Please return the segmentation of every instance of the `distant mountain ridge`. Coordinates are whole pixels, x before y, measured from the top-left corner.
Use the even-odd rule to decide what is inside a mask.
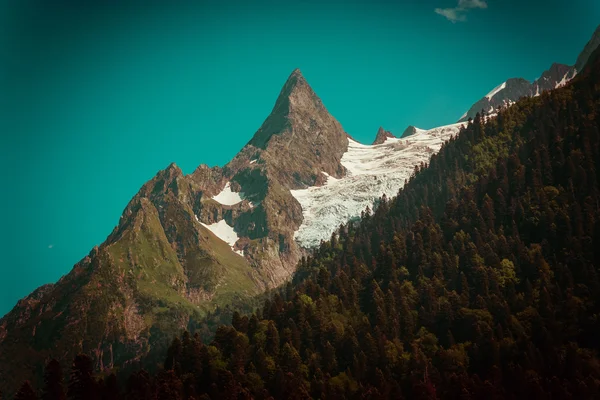
[[[572,66],[556,63],[552,64],[549,70],[543,72],[539,78],[532,82],[522,78],[511,78],[499,85],[472,106],[469,109],[458,121],[463,122],[475,117],[475,115],[483,110],[486,114],[495,114],[500,107],[509,106],[514,103],[522,97],[526,97],[537,96],[546,91],[550,90],[563,86],[577,75],[583,69],[593,51],[600,45],[600,26],[598,26],[592,36],[579,55],[575,64]]]

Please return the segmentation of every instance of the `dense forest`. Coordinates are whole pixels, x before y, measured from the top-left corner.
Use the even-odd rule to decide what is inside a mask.
[[[492,118],[480,114],[425,165],[415,167],[415,174],[393,200],[383,197],[374,212],[367,209],[359,222],[343,226],[309,258],[302,260],[293,281],[270,296],[256,312],[244,315],[234,311],[231,324],[218,327],[210,343],[199,332],[187,333],[173,340],[161,370],[151,376],[145,369],[132,373],[121,385],[115,375],[95,376],[89,356],[81,355],[74,360],[69,378],[63,379],[60,364],[53,359],[46,367],[44,387],[36,391],[26,381],[15,399],[284,399],[401,399],[600,398],[600,268],[600,178],[596,172],[600,166],[600,58],[594,56],[587,69],[566,87],[518,102]]]

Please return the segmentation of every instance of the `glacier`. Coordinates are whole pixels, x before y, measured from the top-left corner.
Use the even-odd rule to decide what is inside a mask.
[[[325,185],[290,191],[302,206],[303,222],[293,236],[299,245],[306,248],[313,248],[323,240],[328,240],[333,232],[342,224],[359,216],[367,206],[372,207],[375,201],[385,194],[389,197],[394,197],[414,171],[415,166],[428,161],[433,154],[438,152],[445,141],[456,135],[465,123],[457,123],[427,130],[417,129],[416,133],[404,139],[389,138],[381,145],[365,145],[348,138],[349,142],[348,149],[341,159],[341,163],[347,170],[347,174],[343,178],[337,179],[321,172],[327,179]]]

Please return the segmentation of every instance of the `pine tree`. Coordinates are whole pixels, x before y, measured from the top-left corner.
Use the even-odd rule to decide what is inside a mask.
[[[75,357],[71,370],[70,380],[68,387],[68,396],[69,400],[96,400],[99,398],[97,385],[93,375],[93,366],[91,358],[86,355],[80,354]]]
[[[168,350],[166,359],[164,365],[164,370],[174,370],[179,373],[181,368],[180,364],[182,351],[183,346],[181,340],[177,337],[175,337],[172,342]]]
[[[42,400],[65,400],[66,396],[64,386],[62,369],[60,363],[55,359],[50,360],[46,366],[44,374],[44,386],[42,394]]]
[[[269,321],[267,328],[266,342],[266,346],[265,350],[266,350],[268,354],[275,356],[278,354],[280,345],[278,329],[277,328],[273,321]]]

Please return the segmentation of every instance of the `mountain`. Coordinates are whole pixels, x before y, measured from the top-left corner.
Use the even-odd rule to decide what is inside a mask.
[[[372,144],[373,145],[383,144],[388,138],[395,138],[395,136],[390,132],[385,130],[381,127],[379,127],[376,137]]]
[[[378,135],[383,144],[363,145],[350,138],[339,123],[328,112],[299,70],[294,70],[286,81],[269,116],[244,148],[224,168],[201,166],[187,176],[173,163],[143,186],[126,207],[117,226],[102,245],[94,249],[57,283],[40,288],[18,303],[0,322],[0,371],[9,370],[21,354],[30,354],[20,373],[3,379],[0,388],[9,391],[25,377],[35,376],[44,360],[54,357],[66,363],[78,352],[94,353],[94,366],[99,369],[127,366],[142,357],[149,358],[164,351],[167,338],[196,321],[216,306],[244,302],[247,298],[279,285],[291,276],[302,256],[350,219],[357,218],[366,207],[372,207],[382,194],[395,195],[414,171],[415,165],[426,163],[445,141],[458,133],[461,123],[429,130],[417,129],[409,139],[398,139],[380,127]]]
[[[233,160],[222,168],[202,165],[187,176],[173,163],[143,186],[126,207],[117,226],[102,245],[95,248],[55,284],[43,286],[21,301],[0,321],[0,371],[13,371],[15,360],[21,360],[18,374],[2,375],[0,390],[11,392],[23,377],[40,376],[40,366],[51,356],[68,363],[77,352],[94,353],[94,367],[100,369],[124,366],[152,352],[160,353],[173,335],[215,307],[244,299],[280,284],[290,277],[304,252],[294,239],[294,233],[303,221],[302,207],[289,190],[321,184],[325,174],[341,179],[347,172],[340,162],[348,147],[348,138],[342,127],[328,112],[299,71],[295,70],[289,77],[279,95],[272,111],[258,131]]]
[[[40,375],[40,366],[51,356],[63,362],[79,352],[94,353],[94,367],[100,370],[128,365],[146,354],[163,351],[169,337],[188,326],[190,319],[198,319],[211,307],[211,303],[221,304],[231,302],[234,297],[250,296],[258,292],[256,272],[245,258],[231,251],[230,245],[222,241],[194,218],[193,187],[194,180],[186,179],[178,167],[171,165],[148,182],[131,201],[125,210],[118,226],[101,246],[95,248],[68,273],[55,284],[42,287],[18,303],[0,322],[0,369],[3,373],[1,390],[8,391],[22,375],[30,378]],[[242,212],[251,206],[246,201],[228,209],[229,213]],[[17,372],[15,360],[20,364]]]
[[[579,55],[575,64],[571,66],[555,63],[537,79],[533,83],[521,78],[511,78],[494,88],[485,96],[477,102],[460,118],[459,122],[465,122],[470,118],[474,118],[477,114],[483,110],[486,114],[496,114],[499,108],[513,104],[522,97],[528,97],[537,96],[546,91],[554,89],[563,86],[577,75],[578,72],[582,70],[593,51],[600,45],[600,26],[598,26],[591,38]]]
[[[461,398],[482,399],[529,398],[600,399],[599,335],[600,289],[598,262],[600,258],[600,182],[594,171],[600,169],[600,131],[600,51],[570,85],[536,98],[525,98],[493,119],[477,118],[433,156],[429,165],[419,170],[393,200],[383,202],[373,214],[366,214],[359,223],[346,225],[299,267],[293,281],[264,302],[262,309],[249,316],[234,315],[231,325],[219,327],[212,343],[205,345],[185,334],[181,340],[175,339],[165,361],[165,370],[153,380],[187,397],[191,393],[212,398],[311,398],[434,399]]]
[[[174,338],[164,358],[163,368],[153,376],[144,371],[133,373],[121,390],[110,376],[99,382],[91,379],[88,357],[78,356],[72,370],[77,388],[90,396],[99,392],[105,399],[116,399],[120,389],[124,399],[516,399],[600,399],[600,321],[600,180],[595,173],[600,167],[600,50],[591,55],[589,65],[568,85],[538,97],[521,99],[512,107],[500,110],[496,118],[477,117],[433,155],[428,166],[419,166],[395,198],[381,200],[375,212],[366,211],[357,223],[345,224],[309,257],[302,260],[293,280],[264,300],[261,308],[248,315],[234,313],[229,324],[218,327],[211,343],[203,343],[198,335],[186,333]],[[55,387],[58,380],[49,378],[49,387]],[[21,392],[32,392],[26,383]]]
[[[408,140],[398,139],[380,127],[378,137],[382,144],[367,146],[354,141],[328,112],[299,70],[294,70],[285,83],[270,114],[256,133],[235,157],[222,168],[202,165],[187,176],[174,164],[159,172],[139,190],[126,207],[117,226],[102,245],[95,248],[57,283],[44,286],[19,302],[0,322],[0,371],[10,370],[23,353],[29,355],[18,373],[0,379],[0,390],[11,392],[22,379],[41,376],[40,367],[46,359],[55,358],[66,365],[77,352],[93,354],[94,367],[100,370],[128,367],[143,358],[150,359],[164,352],[170,337],[198,321],[216,306],[242,304],[250,297],[281,284],[293,274],[300,259],[348,220],[359,217],[366,207],[373,207],[382,194],[394,195],[414,171],[415,166],[428,161],[447,139],[458,133],[461,124],[420,131]]]
[[[41,376],[41,365],[50,358],[57,358],[66,367],[77,353],[91,353],[94,367],[101,370],[129,367],[140,359],[163,354],[171,337],[202,318],[216,306],[236,303],[243,304],[252,296],[282,284],[292,276],[299,262],[341,225],[360,217],[365,208],[387,203],[382,195],[394,196],[416,172],[423,168],[447,140],[453,140],[465,124],[459,123],[427,130],[410,127],[399,139],[380,128],[374,145],[363,145],[353,140],[327,110],[299,71],[295,69],[286,81],[269,116],[242,150],[224,167],[201,166],[187,176],[173,163],[143,186],[126,207],[117,226],[102,245],[95,248],[56,284],[43,286],[21,301],[0,321],[0,389],[11,393],[24,379]],[[489,96],[488,101],[503,98],[510,103],[510,94],[518,91],[523,82],[510,80]],[[557,79],[564,69],[557,65],[544,76],[550,82]],[[484,148],[473,156],[481,158]]]

